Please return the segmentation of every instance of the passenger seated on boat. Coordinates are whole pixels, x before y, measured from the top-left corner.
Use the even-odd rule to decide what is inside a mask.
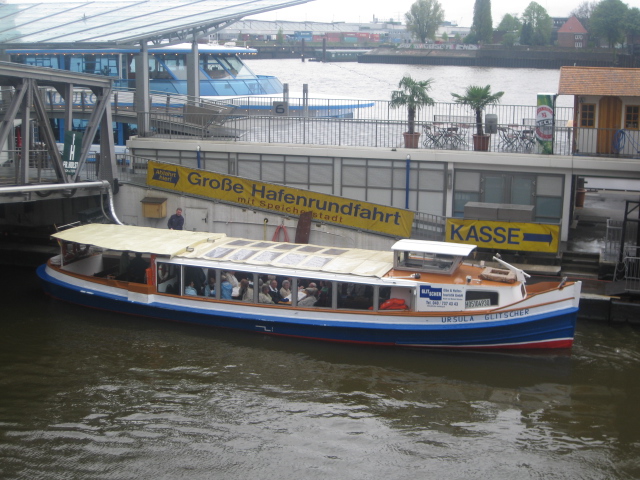
[[[158,268],[157,279],[157,283],[159,284],[163,283],[169,279],[170,278],[169,273],[169,271],[165,264],[159,264]]]
[[[126,279],[128,272],[130,262],[129,251],[123,251],[120,257],[119,269],[119,273],[118,277],[121,279]]]
[[[298,305],[305,307],[314,306],[318,299],[317,297],[318,293],[318,289],[313,287],[305,289],[305,296],[302,300],[298,301]]]
[[[234,297],[238,297],[240,285],[234,271],[226,271],[228,272],[223,272],[223,275],[226,276],[227,280],[230,284],[232,288],[232,296]]]
[[[199,295],[204,295],[204,288],[206,284],[206,276],[202,267],[187,267],[185,270],[185,276],[186,282],[194,281],[194,286]]]
[[[250,285],[249,281],[246,279],[242,279],[240,282],[239,299],[244,302],[253,302],[253,289]]]
[[[146,270],[149,266],[149,262],[142,258],[142,253],[136,252],[134,259],[130,263],[128,269],[128,277],[129,281],[137,283],[144,283]]]
[[[318,295],[318,299],[315,306],[331,307],[331,282],[327,282],[321,281],[320,283],[320,287]]]
[[[274,303],[280,303],[285,301],[282,296],[281,297],[280,291],[278,288],[278,283],[276,279],[272,279],[268,287],[268,292],[272,299]]]
[[[215,297],[216,293],[215,288],[215,278],[210,276],[208,284],[205,287],[204,291],[204,295],[207,297]]]
[[[233,289],[226,275],[222,275],[221,278],[221,299],[227,300],[231,300],[232,299]]]
[[[265,284],[264,284],[261,289],[258,299],[259,303],[269,304],[273,304],[275,303],[272,298],[270,294],[270,289],[269,285]]]
[[[191,281],[185,288],[185,295],[195,296],[199,295],[198,294],[193,281]]]
[[[290,281],[288,280],[283,280],[282,285],[279,292],[281,297],[287,301],[290,301],[291,299]]]

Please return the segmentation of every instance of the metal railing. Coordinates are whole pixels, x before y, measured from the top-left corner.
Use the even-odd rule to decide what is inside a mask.
[[[606,227],[605,246],[605,251],[604,253],[607,260],[614,261],[618,261],[621,245],[623,226],[623,220],[607,219]],[[625,239],[624,243],[631,248],[635,248],[637,237],[638,222],[628,222],[625,231]]]
[[[624,273],[625,291],[631,293],[640,293],[640,260],[639,251],[640,247],[631,246],[629,247],[625,247],[625,252],[623,261]]]
[[[414,217],[411,238],[424,240],[439,241],[444,241],[445,235],[446,221],[447,217],[419,212],[416,212]]]
[[[192,116],[190,121],[182,114],[151,113],[150,120],[151,131],[146,135],[172,139],[189,138],[236,141],[259,143],[278,143],[311,145],[401,148],[405,146],[406,122],[390,120],[369,120],[346,118],[282,117],[267,115],[255,115],[239,117],[233,114],[223,124],[208,124],[206,117],[197,122]],[[417,147],[423,149],[475,151],[474,142],[475,124],[450,122],[429,122],[415,124],[420,137]],[[516,126],[512,124],[500,124],[496,134],[492,134],[487,151],[515,153],[540,153],[544,148],[536,141],[534,130],[529,126]],[[568,127],[556,127],[554,131],[553,154],[572,155],[572,132]]]

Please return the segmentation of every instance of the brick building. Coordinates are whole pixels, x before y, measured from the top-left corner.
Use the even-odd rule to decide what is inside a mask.
[[[557,33],[557,44],[559,47],[576,48],[587,48],[587,41],[588,33],[587,31],[576,17],[572,16],[561,26]]]

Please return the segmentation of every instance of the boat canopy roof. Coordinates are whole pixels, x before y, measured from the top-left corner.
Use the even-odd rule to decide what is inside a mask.
[[[107,224],[89,224],[58,232],[51,236],[63,241],[99,247],[104,249],[147,253],[172,257],[176,256],[190,248],[195,248],[198,244],[226,236],[225,234],[171,230],[163,230],[155,228]]]
[[[203,261],[259,267],[270,266],[290,271],[297,270],[317,271],[326,273],[381,277],[388,273],[393,267],[393,253],[389,251],[382,251],[265,241],[228,237],[224,234],[200,232],[181,231],[121,225],[89,224],[53,234],[53,237],[63,241],[95,246],[111,250],[138,252]]]
[[[476,245],[462,244],[445,242],[427,241],[408,239],[402,239],[397,242],[391,247],[393,251],[406,251],[426,253],[467,257],[477,247]]]

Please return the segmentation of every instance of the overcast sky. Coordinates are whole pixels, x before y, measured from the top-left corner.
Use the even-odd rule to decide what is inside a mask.
[[[387,20],[391,18],[404,20],[404,15],[415,0],[315,0],[305,4],[280,10],[253,17],[269,20],[319,21],[324,22],[338,21],[355,22],[367,22],[372,20],[374,16],[381,20]],[[449,1],[439,0],[445,12],[445,20],[457,22],[459,26],[471,26],[475,0],[457,0]],[[532,0],[492,0],[492,17],[495,27],[506,13],[521,15]],[[565,17],[584,0],[536,0],[539,4],[543,6],[552,17]],[[640,0],[622,1],[631,7],[640,7]]]

